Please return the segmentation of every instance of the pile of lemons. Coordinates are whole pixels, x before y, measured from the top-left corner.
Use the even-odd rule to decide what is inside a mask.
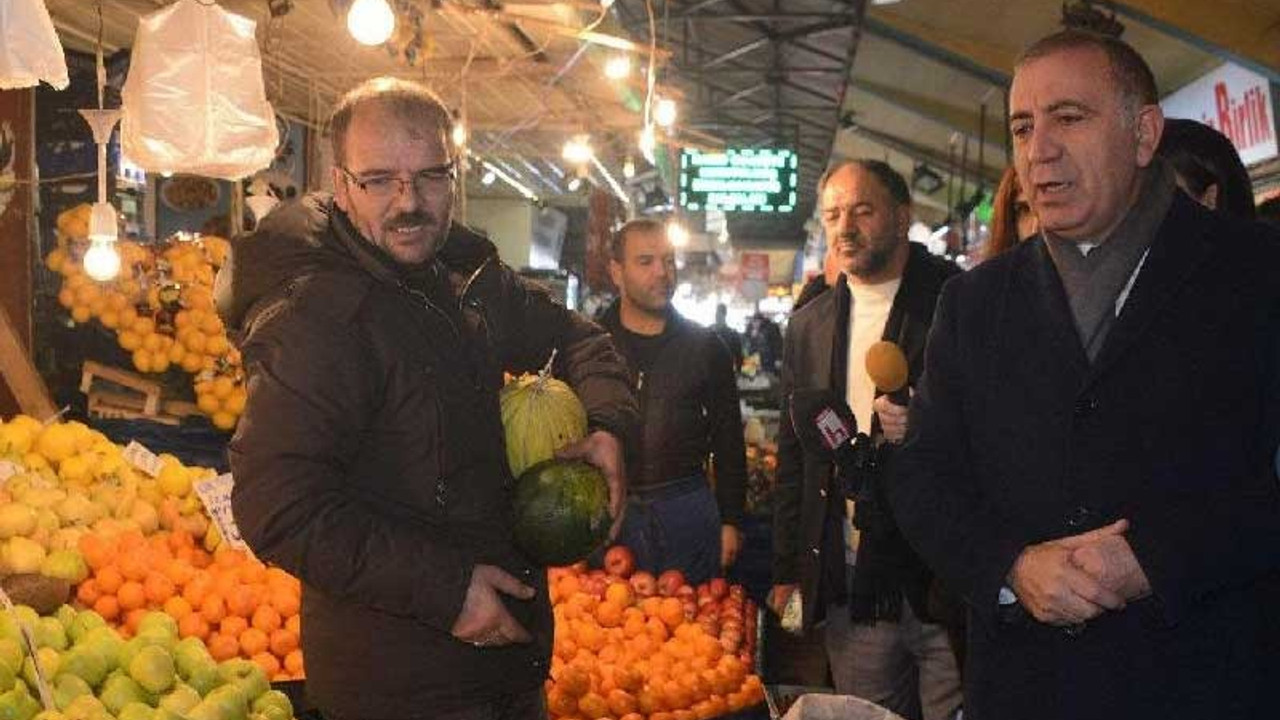
[[[227,260],[229,241],[215,236],[181,235],[165,243],[149,246],[127,241],[118,242],[122,270],[115,280],[100,283],[85,275],[82,259],[87,246],[89,205],[81,205],[61,213],[57,220],[57,246],[45,258],[46,267],[63,277],[57,299],[78,325],[95,320],[116,334],[119,345],[130,354],[134,368],[141,373],[163,373],[176,368],[192,375],[198,408],[220,429],[233,430],[244,407],[245,393],[240,353],[229,342],[226,330],[215,309],[212,289],[216,271]]]

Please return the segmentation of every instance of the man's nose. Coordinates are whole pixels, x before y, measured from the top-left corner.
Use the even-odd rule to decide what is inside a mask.
[[[1061,154],[1061,146],[1052,132],[1042,128],[1033,128],[1027,132],[1029,136],[1026,141],[1026,149],[1028,160],[1033,163],[1040,163],[1055,160]]]
[[[415,190],[413,181],[405,181],[402,179],[398,181],[397,191],[393,198],[393,206],[402,210],[415,210],[421,204],[422,200],[421,195]]]

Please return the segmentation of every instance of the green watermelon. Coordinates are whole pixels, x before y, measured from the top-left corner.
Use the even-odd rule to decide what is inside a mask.
[[[611,522],[608,509],[609,493],[606,479],[599,469],[583,461],[551,459],[536,464],[525,471],[516,482],[513,498],[514,516],[513,532],[516,543],[529,559],[544,566],[564,566],[583,560],[606,541]]]

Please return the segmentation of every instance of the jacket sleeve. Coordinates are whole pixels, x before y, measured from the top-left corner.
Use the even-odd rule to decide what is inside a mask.
[[[393,615],[412,618],[448,633],[463,604],[473,565],[469,558],[425,522],[375,509],[358,489],[364,485],[356,458],[359,439],[368,419],[378,410],[381,380],[366,345],[338,326],[286,310],[251,333],[242,347],[248,375],[248,405],[228,450],[235,481],[231,504],[241,534],[260,558],[278,565],[329,597]]]
[[[965,417],[962,393],[965,389],[959,340],[959,291],[960,281],[945,284],[926,347],[924,373],[910,403],[908,438],[894,459],[894,481],[889,484],[888,495],[899,528],[918,553],[947,585],[957,590],[989,625],[994,620],[998,605],[998,595],[1007,574],[1025,543],[993,505],[978,492],[973,481],[966,427],[973,419]]]
[[[555,301],[545,289],[516,275],[508,266],[502,263],[503,313],[508,328],[506,341],[501,349],[505,366],[509,369],[534,372],[544,366],[553,349],[557,351],[553,373],[573,387],[586,408],[589,428],[607,430],[626,444],[635,442],[639,415],[623,357],[617,352],[609,335],[603,328]]]
[[[708,332],[708,416],[711,422],[710,433],[710,447],[714,458],[715,490],[722,523],[737,526],[741,524],[745,506],[746,484],[745,444],[739,396],[733,362],[726,344],[714,333]]]
[[[790,418],[790,396],[795,387],[795,339],[796,324],[794,320],[788,327],[784,344],[784,355],[780,379],[780,412],[777,459],[777,481],[773,494],[773,584],[795,584],[800,582],[798,561],[801,527],[801,486],[803,478],[803,456]]]

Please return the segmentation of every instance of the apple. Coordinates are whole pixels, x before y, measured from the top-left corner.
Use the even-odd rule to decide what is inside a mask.
[[[288,696],[278,690],[271,690],[254,700],[251,707],[253,712],[264,716],[270,720],[290,720],[293,716],[293,708]]]
[[[685,576],[678,570],[670,569],[665,571],[658,576],[657,582],[659,593],[664,596],[669,597],[675,596],[681,587],[686,585]]]
[[[714,578],[707,583],[710,594],[712,598],[718,601],[728,597],[730,593],[730,587],[727,581],[723,578]]]
[[[0,717],[8,718],[27,719],[32,718],[42,710],[39,702],[33,698],[27,690],[25,685],[17,684],[14,688],[0,695]]]
[[[644,571],[636,571],[630,576],[629,581],[634,592],[637,596],[642,598],[654,596],[658,590],[658,586],[657,581],[651,573]]]
[[[158,694],[167,692],[174,686],[176,679],[175,663],[169,652],[159,645],[149,645],[139,650],[127,666],[130,677],[149,693]]]
[[[261,667],[249,660],[241,658],[234,658],[220,663],[219,672],[225,683],[241,691],[246,703],[250,702],[270,690],[269,681]]]
[[[122,708],[117,715],[117,720],[153,720],[156,713],[155,709],[144,703],[138,702],[131,702]]]
[[[604,568],[612,576],[622,578],[629,578],[635,569],[635,560],[634,555],[630,549],[621,545],[616,545],[608,549],[604,557]]]
[[[94,648],[84,645],[77,645],[64,654],[59,665],[59,673],[68,674],[78,677],[91,687],[96,687],[102,683],[110,670],[108,660]]]
[[[188,685],[179,683],[171,692],[160,699],[159,708],[168,710],[179,715],[183,715],[198,704],[201,700],[200,694]]]
[[[99,694],[99,698],[109,712],[118,715],[125,706],[133,702],[145,703],[147,699],[146,691],[135,681],[127,675],[119,674],[108,678]]]

